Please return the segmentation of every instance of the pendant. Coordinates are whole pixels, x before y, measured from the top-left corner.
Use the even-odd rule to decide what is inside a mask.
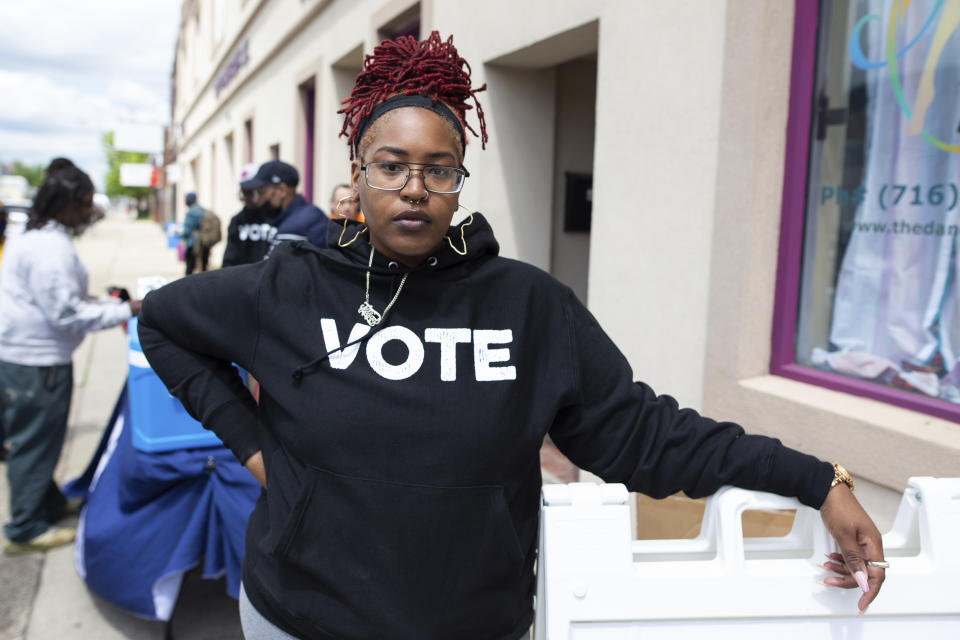
[[[373,327],[380,323],[382,318],[380,313],[375,310],[368,302],[364,302],[359,306],[358,311],[362,318],[366,321],[369,326]]]

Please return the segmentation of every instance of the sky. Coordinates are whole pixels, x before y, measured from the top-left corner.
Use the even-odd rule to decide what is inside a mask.
[[[66,156],[88,172],[100,190],[107,167],[100,136],[120,123],[169,124],[170,81],[182,0],[4,0],[0,9],[0,163],[19,161],[29,164],[45,164],[55,156]]]

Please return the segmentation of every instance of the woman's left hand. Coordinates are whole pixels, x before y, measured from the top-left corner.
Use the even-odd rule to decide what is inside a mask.
[[[857,604],[861,612],[865,611],[878,594],[885,577],[885,569],[867,565],[866,561],[883,561],[882,538],[876,526],[859,503],[848,486],[842,483],[830,489],[826,499],[820,509],[822,520],[840,548],[840,553],[832,553],[823,567],[840,575],[826,578],[823,582],[828,585],[849,588],[859,587],[864,592]]]

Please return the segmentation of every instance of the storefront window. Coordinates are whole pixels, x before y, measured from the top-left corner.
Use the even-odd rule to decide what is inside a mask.
[[[807,167],[793,361],[803,367],[876,385],[877,389],[895,389],[949,405],[960,405],[960,264],[957,256],[960,224],[960,3],[950,0],[823,0],[818,7],[807,146]]]

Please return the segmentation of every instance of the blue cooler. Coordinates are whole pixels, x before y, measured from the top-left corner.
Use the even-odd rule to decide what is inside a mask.
[[[175,222],[167,222],[164,226],[165,233],[167,240],[167,248],[176,248],[181,239],[182,224]]]
[[[141,348],[137,332],[137,317],[127,322],[129,371],[127,384],[130,407],[130,416],[133,447],[144,452],[158,452],[181,449],[222,446],[221,440],[212,432],[206,429],[186,412],[179,400],[169,394],[165,386],[150,366]]]

